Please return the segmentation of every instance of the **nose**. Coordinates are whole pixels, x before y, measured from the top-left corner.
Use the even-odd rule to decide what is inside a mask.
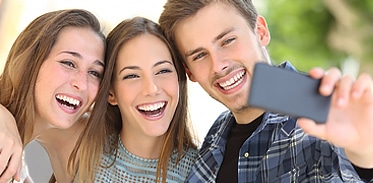
[[[212,53],[210,53],[210,55],[212,66],[212,71],[215,73],[219,73],[223,71],[229,67],[229,63],[227,59],[224,58],[223,54],[218,51]]]
[[[87,90],[88,86],[88,77],[86,73],[82,71],[77,71],[79,72],[76,72],[73,76],[71,80],[71,84],[75,89],[85,91],[83,90]]]
[[[152,95],[150,96],[156,95],[159,91],[159,87],[157,83],[155,78],[151,77],[147,77],[149,78],[145,78],[143,84],[143,89],[144,95]]]

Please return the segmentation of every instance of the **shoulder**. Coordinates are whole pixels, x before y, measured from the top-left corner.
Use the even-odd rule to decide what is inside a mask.
[[[221,128],[224,128],[228,124],[230,120],[234,119],[234,117],[232,113],[228,110],[223,112],[222,112],[216,119],[212,126],[209,130],[207,134],[208,135],[214,134],[218,131],[221,131]]]
[[[197,148],[193,148],[191,147],[187,149],[185,156],[190,158],[195,159],[196,158],[198,153],[198,149]]]
[[[181,162],[186,161],[192,161],[194,162],[197,157],[198,153],[198,149],[193,147],[188,147],[190,148],[185,148],[182,153],[180,157],[180,160]],[[174,153],[173,157],[176,158],[178,153],[177,154],[177,150],[175,150]]]

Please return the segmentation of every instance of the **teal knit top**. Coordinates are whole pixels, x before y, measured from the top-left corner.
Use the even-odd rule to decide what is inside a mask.
[[[108,155],[104,154],[100,164],[104,166],[99,166],[98,171],[96,175],[95,182],[98,183],[115,183],[119,182],[134,183],[154,183],[156,180],[156,168],[158,163],[158,159],[148,159],[142,158],[130,153],[126,149],[121,142],[119,137],[118,151],[115,157],[114,154]],[[166,183],[180,183],[185,182],[188,175],[194,163],[197,156],[197,149],[189,148],[185,155],[181,157],[180,161],[176,164],[177,155],[177,151],[175,150],[169,159],[169,163]],[[113,163],[114,164],[108,168],[104,167]],[[115,158],[115,162],[112,162]]]

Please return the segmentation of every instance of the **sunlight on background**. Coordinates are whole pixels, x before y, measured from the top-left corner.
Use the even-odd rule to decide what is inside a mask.
[[[157,22],[160,13],[166,0],[114,0],[98,1],[76,0],[35,0],[31,1],[27,0],[0,0],[2,7],[0,14],[0,67],[1,71],[10,48],[19,33],[34,19],[38,16],[46,12],[59,9],[78,8],[87,9],[96,15],[102,22],[106,33],[107,33],[116,25],[124,19],[136,16],[143,16]],[[197,83],[189,82],[189,98],[190,102],[189,106],[194,129],[202,142],[207,131],[219,114],[226,109],[219,103],[210,98]],[[28,145],[26,149],[26,160],[29,165],[30,173],[35,182],[47,182],[52,172],[49,163],[49,159],[44,151],[38,143],[34,142]]]

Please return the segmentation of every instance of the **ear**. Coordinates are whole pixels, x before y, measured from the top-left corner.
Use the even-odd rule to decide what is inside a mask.
[[[265,18],[259,15],[257,18],[255,31],[262,46],[267,46],[269,44],[270,40],[270,33],[268,28],[267,25]]]
[[[193,75],[184,62],[182,63],[186,73],[187,74],[190,81],[195,82],[196,82],[196,80]]]
[[[108,102],[112,105],[114,106],[118,104],[116,100],[116,98],[112,89],[110,89],[109,92]]]

